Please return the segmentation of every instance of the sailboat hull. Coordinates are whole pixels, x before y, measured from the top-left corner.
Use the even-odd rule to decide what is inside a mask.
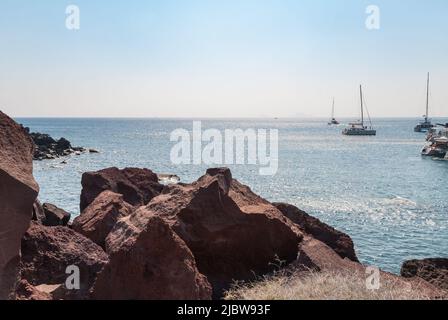
[[[414,129],[415,132],[422,133],[427,132],[435,126],[430,123],[426,124],[421,124],[417,125]]]
[[[446,159],[448,155],[447,149],[441,148],[437,148],[429,146],[427,147],[425,147],[422,151],[422,156],[424,156],[436,158]]]
[[[377,132],[376,130],[367,129],[357,128],[351,128],[349,129],[345,129],[343,132],[344,135],[351,136],[376,136]]]

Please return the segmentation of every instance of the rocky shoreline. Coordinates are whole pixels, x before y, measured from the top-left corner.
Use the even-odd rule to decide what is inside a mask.
[[[73,154],[80,155],[87,152],[92,153],[98,153],[98,151],[94,149],[87,149],[83,147],[76,147],[72,146],[70,141],[69,141],[63,137],[58,140],[54,139],[50,135],[41,133],[34,132],[30,132],[30,128],[24,127],[24,129],[29,135],[33,142],[35,146],[33,156],[33,160],[39,161],[46,160],[52,160],[60,158],[69,156]]]
[[[71,155],[72,154],[79,154],[86,152],[86,149],[82,147],[73,147],[69,141],[63,137],[58,140],[53,139],[50,135],[46,134],[30,132],[29,134],[35,145],[35,151],[33,155],[33,160],[50,160]],[[25,128],[26,131],[29,132],[29,128]]]
[[[0,112],[0,270],[0,299],[37,300],[87,300],[91,299],[132,300],[199,300],[220,299],[235,281],[253,281],[278,269],[291,267],[319,272],[326,270],[342,270],[365,275],[365,268],[357,258],[353,242],[350,237],[289,204],[271,203],[252,192],[250,188],[238,182],[228,168],[212,168],[192,184],[162,184],[158,175],[148,169],[128,168],[124,169],[112,168],[83,174],[79,216],[70,224],[70,217],[65,211],[49,204],[41,205],[37,200],[39,188],[32,175],[34,144],[25,129]],[[407,289],[424,291],[434,299],[446,296],[448,258],[434,260],[405,262],[401,276],[381,272],[381,276],[395,280]],[[67,279],[73,267],[80,272],[80,286],[74,290],[68,286]]]

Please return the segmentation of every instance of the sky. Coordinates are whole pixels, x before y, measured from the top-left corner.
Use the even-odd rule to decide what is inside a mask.
[[[309,117],[330,117],[332,97],[336,99],[336,117],[357,116],[359,112],[359,85],[363,84],[366,102],[372,117],[419,117],[425,112],[426,74],[431,71],[430,103],[432,116],[448,116],[448,91],[445,87],[448,82],[448,0],[147,0],[108,1],[104,0],[41,1],[29,0],[0,0],[0,109],[14,117]],[[77,5],[80,10],[80,30],[70,30],[66,28],[67,5]],[[380,29],[368,30],[364,23],[368,17],[366,7],[376,5],[380,10]]]

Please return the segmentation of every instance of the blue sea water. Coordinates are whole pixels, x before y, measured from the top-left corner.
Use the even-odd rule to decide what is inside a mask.
[[[228,129],[279,129],[279,168],[276,176],[259,176],[258,171],[259,167],[250,165],[230,165],[235,178],[248,185],[257,193],[269,200],[294,204],[325,222],[349,234],[355,242],[357,253],[363,263],[377,266],[392,272],[399,272],[402,261],[413,258],[448,257],[448,204],[447,199],[448,161],[438,161],[422,158],[420,152],[424,142],[424,135],[412,132],[417,119],[376,119],[375,126],[378,131],[378,137],[349,137],[340,135],[343,126],[329,127],[323,119],[305,120],[202,120],[203,128]],[[79,214],[80,181],[83,172],[101,169],[112,166],[123,167],[145,167],[160,173],[176,173],[185,183],[195,180],[205,172],[206,165],[173,165],[170,160],[170,151],[174,143],[170,142],[170,133],[177,128],[192,129],[192,120],[144,119],[16,119],[33,131],[47,133],[57,138],[66,137],[73,145],[98,149],[100,153],[69,157],[65,166],[58,160],[34,162],[34,174],[41,187],[40,201],[54,203],[75,215]]]

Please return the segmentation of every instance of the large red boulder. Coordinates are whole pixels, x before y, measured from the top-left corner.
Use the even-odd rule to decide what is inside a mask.
[[[0,111],[0,300],[5,299],[9,297],[17,280],[18,270],[17,268],[20,260],[20,242],[22,237],[29,225],[33,212],[33,204],[38,194],[39,188],[32,175],[33,167],[32,162],[34,150],[34,144],[23,127],[19,125]]]
[[[33,286],[46,285],[58,285],[65,286],[66,281],[69,276],[71,271],[69,267],[76,266],[80,272],[80,289],[71,291],[67,294],[70,298],[83,299],[88,298],[88,293],[94,282],[98,273],[108,261],[108,257],[102,248],[83,236],[68,228],[60,226],[54,227],[47,227],[33,222],[23,238],[22,245],[21,277]]]
[[[118,224],[118,230],[127,229],[126,233],[112,233],[108,238],[108,244],[110,255],[110,262],[99,275],[92,292],[92,299],[123,300],[200,300],[211,299],[211,287],[206,278],[197,269],[193,255],[184,242],[176,235],[168,224],[157,216],[148,216],[145,225],[141,228],[133,223],[131,218],[124,218]]]
[[[334,228],[322,222],[318,219],[312,216],[292,205],[283,203],[272,203],[303,232],[324,243],[336,252],[340,257],[349,259],[356,262],[360,262],[357,257],[352,239],[346,234],[337,230]]]
[[[109,237],[125,239],[134,229],[141,230],[146,228],[153,215],[163,218],[186,244],[193,254],[200,272],[207,276],[213,286],[215,298],[235,280],[251,280],[257,275],[263,275],[273,270],[275,264],[292,262],[297,258],[298,246],[303,236],[283,214],[267,201],[257,196],[247,187],[232,179],[229,169],[210,169],[207,174],[194,183],[186,185],[169,185],[162,195],[154,199],[146,206],[139,209],[127,219],[128,223],[118,223]],[[105,244],[111,251],[116,242]]]
[[[401,274],[403,277],[410,278],[418,277],[425,280],[438,287],[445,290],[448,290],[448,258],[432,258],[434,259],[414,260],[406,261],[403,265],[401,270]]]
[[[103,191],[73,222],[72,229],[90,239],[97,244],[104,248],[106,238],[119,219],[131,214],[134,210],[132,206],[123,200],[123,195],[108,191]]]
[[[127,168],[122,170],[115,168],[109,168],[96,172],[88,172],[83,174],[82,179],[82,187],[80,206],[81,212],[89,206],[95,199],[99,195],[104,191],[108,190],[123,195],[125,201],[134,206],[139,206],[147,204],[151,199],[160,194],[163,189],[163,185],[159,184],[157,175],[148,169]]]

